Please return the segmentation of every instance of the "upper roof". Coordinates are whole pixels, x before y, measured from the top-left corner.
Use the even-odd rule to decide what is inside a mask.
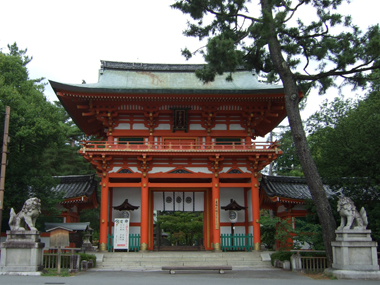
[[[95,175],[73,175],[69,176],[57,176],[54,178],[60,179],[60,184],[50,190],[55,192],[59,192],[64,193],[64,199],[68,199],[86,197],[90,197],[94,191],[96,192],[98,182],[95,179]]]
[[[260,186],[270,198],[278,197],[278,199],[283,198],[297,199],[298,200],[312,199],[310,191],[306,183],[306,179],[303,177],[294,177],[274,176],[270,176],[262,175],[262,178],[260,182]],[[323,185],[327,195],[330,196],[334,194],[332,190],[327,185]]]
[[[195,76],[195,70],[200,69],[205,65],[173,64],[160,64],[130,63],[106,61],[101,61],[102,65],[99,71],[99,78],[97,83],[81,84],[66,84],[50,81],[51,85],[56,92],[61,89],[74,92],[105,93],[111,94],[120,93],[126,94],[133,93],[175,93],[187,94],[200,93],[204,94],[210,93],[214,94],[220,92],[231,94],[232,93],[264,93],[283,92],[283,87],[280,85],[276,85],[259,82],[257,75],[251,71],[240,69],[233,73],[233,81],[227,81],[225,75],[217,75],[214,81],[205,84]]]

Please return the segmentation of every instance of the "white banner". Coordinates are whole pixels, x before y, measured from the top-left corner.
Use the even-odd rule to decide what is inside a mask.
[[[114,250],[117,249],[129,249],[129,218],[118,218],[114,220]]]

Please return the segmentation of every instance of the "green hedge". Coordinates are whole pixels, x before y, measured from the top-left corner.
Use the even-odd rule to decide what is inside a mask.
[[[93,267],[96,267],[96,256],[91,254],[79,253],[80,258],[80,262],[82,262],[84,260],[88,261],[89,260],[93,260]]]
[[[279,251],[281,252],[276,252],[272,254],[271,255],[271,263],[273,267],[274,265],[274,261],[277,259],[281,261],[289,260],[290,262],[290,257],[295,253],[287,251]]]

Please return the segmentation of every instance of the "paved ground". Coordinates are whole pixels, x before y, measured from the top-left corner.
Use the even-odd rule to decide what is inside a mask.
[[[0,275],[0,284],[4,284],[8,285],[15,284],[28,284],[32,285],[47,284],[92,285],[98,285],[129,284],[138,285],[142,284],[163,285],[199,285],[203,284],[212,285],[243,285],[247,284],[254,285],[266,285],[273,284],[278,285],[325,284],[344,285],[355,284],[379,284],[379,281],[351,280],[315,280],[300,274],[279,269],[271,270],[228,271],[224,275],[217,272],[209,272],[205,271],[195,272],[180,272],[172,275],[165,271],[147,272],[116,272],[102,271],[92,272],[90,271],[79,273],[72,277],[15,276]]]

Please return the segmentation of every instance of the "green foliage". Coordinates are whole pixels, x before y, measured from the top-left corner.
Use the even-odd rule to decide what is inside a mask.
[[[261,228],[260,226],[261,240],[262,244],[266,246],[265,247],[269,249],[273,249],[276,243],[276,227],[278,220],[279,219],[273,219],[268,216],[263,216],[260,218]]]
[[[163,232],[170,233],[171,237],[171,241],[172,245],[186,245],[191,246],[199,240],[203,238],[203,213],[197,212],[161,212],[161,214],[157,216],[157,224]]]
[[[280,251],[276,252],[275,251],[272,255],[271,253],[271,263],[273,267],[274,265],[274,261],[277,260],[283,261],[288,260],[289,262],[291,257],[294,253],[293,252],[285,251]]]
[[[286,219],[282,219],[278,217],[271,218],[268,216],[263,216],[260,218],[261,228],[261,242],[266,245],[267,248],[273,248],[277,240],[280,247],[276,250],[284,251],[301,248],[305,244],[309,244],[312,250],[322,250],[324,249],[321,231],[321,227],[319,223],[314,221],[311,219],[295,218],[295,224],[293,227],[293,221]],[[289,243],[290,240],[294,240],[293,244]]]
[[[46,268],[41,274],[41,276],[51,276],[68,277],[73,276],[73,273],[70,273],[68,269],[61,269],[61,273],[59,274],[57,273],[57,269],[54,269],[50,268],[46,270]]]
[[[82,210],[80,214],[79,222],[90,222],[90,226],[93,230],[92,235],[92,244],[96,246],[97,246],[99,241],[100,223],[99,224],[100,216],[100,207],[99,207],[95,209],[90,209]]]
[[[359,210],[363,205],[366,209],[369,221],[369,227],[373,233],[373,238],[378,241],[380,234],[378,223],[378,204],[380,200],[380,191],[379,187],[380,177],[380,158],[376,138],[380,130],[380,104],[379,79],[372,82],[372,91],[362,100],[355,101],[336,98],[331,104],[323,103],[321,110],[312,115],[308,120],[309,141],[311,145],[311,150],[320,173],[334,191],[341,191],[345,195],[351,197]],[[372,77],[376,79],[378,72],[373,72]],[[331,208],[336,210],[336,201]]]
[[[278,139],[280,142],[280,148],[284,153],[278,157],[274,163],[273,171],[278,175],[285,176],[304,176],[296,151],[293,139],[292,134],[289,128],[284,129],[279,135]]]
[[[255,70],[261,75],[276,80],[279,66],[274,66],[272,59],[277,56],[282,56],[276,51],[268,47],[274,36],[277,40],[288,67],[293,71],[293,77],[300,86],[318,87],[322,93],[335,84],[334,79],[340,76],[347,82],[359,86],[366,86],[368,75],[364,72],[369,69],[378,69],[380,65],[377,61],[380,57],[380,29],[378,25],[372,26],[364,33],[353,23],[350,16],[341,15],[339,8],[343,0],[274,1],[268,0],[255,1],[241,0],[225,0],[221,1],[197,0],[180,0],[173,3],[172,7],[190,15],[194,21],[188,23],[188,29],[183,33],[187,36],[201,39],[208,38],[208,42],[205,49],[194,51],[203,53],[208,66],[207,73],[196,74],[204,81],[212,80],[211,73],[220,75],[222,71],[233,72],[240,65]],[[310,21],[306,22],[300,19],[306,9],[315,17]],[[190,58],[194,53],[184,48],[183,53],[186,58]],[[262,10],[258,14],[258,4]]]
[[[96,267],[96,256],[91,254],[79,253],[78,253],[80,257],[80,264],[83,260],[87,261],[92,260],[93,262],[93,267]]]
[[[72,148],[69,142],[83,136],[76,126],[70,120],[64,109],[58,104],[49,103],[43,94],[44,87],[40,79],[29,79],[27,65],[32,59],[26,55],[26,50],[20,50],[15,43],[9,47],[9,53],[0,52],[0,110],[5,110],[6,106],[11,106],[9,129],[10,142],[8,146],[8,163],[6,171],[4,206],[2,230],[7,228],[8,215],[10,208],[14,207],[17,212],[21,209],[25,200],[32,196],[40,198],[42,202],[42,215],[38,220],[37,226],[41,229],[41,223],[48,220],[54,221],[57,213],[54,206],[62,200],[62,194],[49,191],[58,182],[51,177],[69,174],[81,174],[85,172],[89,173],[89,165],[84,163],[84,159],[77,153],[78,146]],[[0,130],[4,129],[4,121],[0,119]]]

